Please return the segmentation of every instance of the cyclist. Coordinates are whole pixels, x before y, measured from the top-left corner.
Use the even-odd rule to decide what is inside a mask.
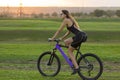
[[[65,42],[65,45],[68,46],[68,52],[69,56],[72,61],[73,65],[74,63],[74,68],[72,74],[76,74],[79,70],[79,67],[77,63],[74,55],[73,52],[80,44],[82,40],[82,39],[86,34],[82,31],[81,31],[77,22],[74,18],[75,17],[71,17],[73,16],[69,13],[70,12],[66,10],[62,10],[61,17],[62,19],[63,17],[63,21],[60,27],[56,32],[52,38],[50,39],[53,40],[57,37],[57,36],[64,28],[65,27],[66,27],[68,31],[64,34],[66,35],[63,35],[60,39],[62,40],[65,39],[64,42]],[[71,37],[67,39],[64,38],[66,38],[70,33],[71,32],[76,36]]]

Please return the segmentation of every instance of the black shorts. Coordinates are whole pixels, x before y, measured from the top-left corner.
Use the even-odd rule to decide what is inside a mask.
[[[81,32],[79,33],[73,37],[72,36],[73,42],[72,41],[71,45],[73,48],[77,48],[81,43],[86,41],[87,40],[87,36],[85,32]]]

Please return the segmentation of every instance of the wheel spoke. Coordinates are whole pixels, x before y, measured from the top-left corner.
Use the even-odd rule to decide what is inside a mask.
[[[82,55],[84,56],[78,60],[78,63],[80,67],[79,75],[83,78],[86,79],[95,79],[99,78],[102,73],[103,68],[102,63],[98,57],[96,55],[92,54],[84,54],[86,55]]]
[[[80,66],[80,68],[84,68],[88,69],[88,66]]]
[[[57,75],[60,69],[60,63],[59,58],[54,54],[55,55],[51,55],[50,51],[49,53],[45,53],[40,56],[38,62],[38,69],[40,73],[44,76],[53,76]]]

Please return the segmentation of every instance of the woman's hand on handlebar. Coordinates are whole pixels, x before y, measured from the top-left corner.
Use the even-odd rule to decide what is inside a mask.
[[[50,38],[48,38],[48,41],[54,41],[56,39]]]
[[[57,38],[61,41],[64,39],[61,38]]]
[[[48,38],[48,41],[61,41],[63,39],[59,38],[59,39]]]

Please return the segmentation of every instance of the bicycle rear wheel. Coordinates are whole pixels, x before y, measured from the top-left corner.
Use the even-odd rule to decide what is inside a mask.
[[[88,54],[84,54],[80,59],[79,57],[78,64],[80,68],[80,71],[78,72],[79,76],[83,78],[85,80],[97,80],[101,75],[103,71],[103,66],[101,60],[99,59],[100,58],[95,55],[90,53],[86,53]]]
[[[41,75],[46,76],[51,76],[49,77],[55,76],[59,73],[60,69],[61,66],[60,61],[57,55],[55,54],[51,54],[51,52],[45,52],[41,55],[40,56],[38,60],[37,66],[39,71],[41,74]]]

